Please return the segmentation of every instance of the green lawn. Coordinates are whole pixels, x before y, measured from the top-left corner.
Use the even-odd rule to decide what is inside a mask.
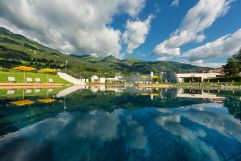
[[[54,83],[68,84],[70,83],[58,77],[57,75],[53,74],[47,74],[37,73],[29,72],[25,72],[25,78],[32,78],[34,82],[36,77],[41,79],[41,83],[47,83],[49,78],[53,79]],[[15,77],[16,82],[21,83],[26,83],[24,79],[24,72],[4,72],[0,71],[0,83],[7,83],[8,81],[8,77]]]
[[[15,91],[12,93],[8,93],[9,90],[0,89],[0,101],[3,97],[3,99],[10,98],[8,99],[12,98],[16,99],[17,98],[22,97],[20,98],[27,97],[33,97],[31,96],[37,97],[35,96],[40,97],[51,97],[51,96],[56,94],[60,91],[64,89],[62,86],[61,88],[45,89],[18,89],[12,90],[10,91]],[[30,92],[27,92],[28,91]]]

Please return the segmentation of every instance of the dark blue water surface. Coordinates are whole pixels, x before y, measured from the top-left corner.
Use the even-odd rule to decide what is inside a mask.
[[[35,103],[23,106],[17,106],[9,102],[23,99],[21,98],[11,98],[5,97],[1,99],[0,116],[0,161],[163,161],[200,161],[241,160],[241,122],[240,124],[241,108],[240,93],[227,92],[223,91],[216,93],[217,98],[193,98],[195,93],[186,92],[185,95],[178,93],[177,89],[171,89],[139,92],[133,89],[122,92],[112,92],[108,91],[93,93],[89,90],[78,91],[64,97],[56,98],[54,102],[50,103],[41,103],[36,101],[40,97],[25,97],[24,99],[34,100]]]

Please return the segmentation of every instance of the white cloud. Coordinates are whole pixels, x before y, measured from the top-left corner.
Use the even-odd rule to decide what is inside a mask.
[[[212,60],[216,58],[225,58],[229,57],[237,52],[241,46],[241,28],[235,32],[231,34],[228,34],[219,38],[214,41],[205,44],[205,45],[192,49],[188,51],[184,52],[182,58],[189,60],[190,62],[197,61],[201,62],[202,63],[208,60]]]
[[[179,0],[173,0],[171,4],[171,6],[173,6],[178,7],[179,5]]]
[[[185,44],[191,42],[200,42],[204,40],[206,36],[202,33],[213,24],[217,18],[223,15],[227,12],[230,7],[230,2],[231,4],[232,0],[199,0],[199,1],[194,7],[189,10],[182,23],[180,27],[174,32],[170,35],[169,39],[166,40],[155,47],[154,52],[156,54],[166,55],[171,56],[180,55],[180,47]]]
[[[223,66],[222,65],[226,64],[224,63],[207,63],[202,61],[198,63],[197,62],[193,63],[194,62],[190,62],[190,64],[203,67],[219,68]]]
[[[137,16],[137,15],[143,8],[145,4],[146,0],[122,0],[122,9],[125,9],[123,10],[129,14],[129,15],[133,17]]]
[[[123,0],[117,0],[113,1],[105,0],[100,1],[92,0],[51,0],[53,1],[45,0],[14,0],[10,1],[6,0],[0,0],[0,26],[4,26],[15,31],[31,38],[33,38],[49,46],[68,53],[74,53],[80,55],[91,54],[95,54],[99,56],[113,55],[119,57],[121,46],[120,42],[121,34],[119,30],[111,28],[109,24],[112,22],[112,17],[119,12],[126,13],[132,16],[136,16],[141,10],[145,4],[145,0],[135,0],[131,1]]]
[[[127,48],[128,53],[132,53],[134,49],[135,49],[145,42],[146,37],[149,31],[151,26],[150,24],[153,17],[154,16],[150,16],[144,21],[139,21],[141,20],[134,21],[128,20],[126,26],[126,30],[123,34],[123,38],[125,43],[128,45]]]

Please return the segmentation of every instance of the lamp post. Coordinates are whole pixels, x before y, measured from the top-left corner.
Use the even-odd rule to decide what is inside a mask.
[[[160,80],[162,84],[163,81],[163,72],[161,72],[160,75]]]
[[[151,70],[150,75],[151,79],[151,83],[153,83],[153,78],[154,74]]]
[[[65,66],[65,74],[67,71],[67,67],[68,61],[66,59]]]

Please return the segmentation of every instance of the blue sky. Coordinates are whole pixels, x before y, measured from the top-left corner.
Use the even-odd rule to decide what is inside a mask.
[[[54,0],[50,1],[46,0],[1,0],[0,5],[0,26],[8,28],[14,32],[22,34],[48,46],[55,48],[67,54],[105,56],[112,55],[118,58],[124,58],[133,57],[149,61],[170,60],[204,66],[218,67],[225,63],[227,59],[238,51],[241,46],[241,0],[129,0]]]

